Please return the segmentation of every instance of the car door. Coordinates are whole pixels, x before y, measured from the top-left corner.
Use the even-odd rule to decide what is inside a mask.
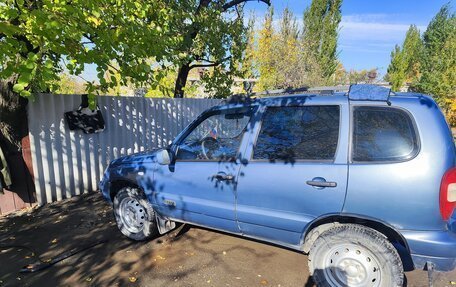
[[[260,116],[253,129],[247,153],[248,163],[241,167],[238,181],[236,210],[241,232],[245,235],[296,246],[300,243],[302,235],[309,222],[321,215],[341,212],[344,203],[347,181],[347,157],[349,128],[348,117],[348,99],[342,97],[314,97],[299,105],[277,106],[271,105],[263,107]]]
[[[251,113],[249,108],[243,109],[229,109],[212,111],[205,114],[194,124],[173,144],[174,159],[170,166],[161,166],[154,174],[155,190],[153,195],[156,206],[158,212],[178,221],[183,221],[228,231],[233,232],[239,231],[235,218],[235,195],[234,184],[240,165],[237,159],[243,141],[244,133],[248,129]]]

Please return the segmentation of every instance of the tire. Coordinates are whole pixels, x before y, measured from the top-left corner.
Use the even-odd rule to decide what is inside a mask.
[[[154,237],[158,232],[156,223],[155,212],[142,191],[136,188],[128,187],[124,187],[115,195],[113,202],[113,209],[117,225],[122,234],[133,240],[140,241],[146,240]]]
[[[317,286],[331,287],[348,286],[390,287],[395,286],[402,287],[404,280],[403,265],[398,253],[394,246],[390,243],[384,235],[372,229],[360,225],[350,224],[334,226],[321,234],[310,248],[308,265],[310,273],[314,281]]]

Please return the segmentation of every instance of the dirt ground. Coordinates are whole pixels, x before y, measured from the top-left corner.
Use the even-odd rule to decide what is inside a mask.
[[[314,286],[307,270],[307,257],[297,252],[258,242],[186,225],[154,240],[147,242],[132,242],[121,235],[117,230],[110,206],[104,202],[99,194],[90,194],[0,218],[0,286],[171,286],[297,286],[302,287]],[[37,260],[48,261],[63,252],[98,243],[103,242],[91,248],[76,254],[44,270],[33,273],[24,274],[18,272],[22,267]],[[434,286],[456,286],[456,271],[448,273],[436,273]],[[409,286],[427,286],[427,274],[422,271],[414,271],[406,274]]]

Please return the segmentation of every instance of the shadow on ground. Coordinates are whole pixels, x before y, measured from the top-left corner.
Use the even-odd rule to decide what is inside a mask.
[[[0,286],[167,286],[294,286],[305,287],[314,286],[307,270],[307,257],[297,252],[258,242],[186,225],[156,239],[146,242],[134,242],[123,237],[116,227],[110,206],[103,201],[100,194],[94,193],[51,204],[33,210],[0,218]],[[72,256],[46,269],[35,273],[23,274],[18,272],[24,265],[36,262],[39,258],[44,261],[54,258],[63,252],[107,240],[106,242]],[[426,272],[414,271],[407,274],[409,286],[426,286],[427,281]],[[435,286],[452,286],[451,278],[456,282],[456,272],[436,274]]]
[[[135,274],[145,268],[153,268],[154,262],[150,260],[151,252],[127,252],[141,247],[146,248],[148,244],[132,242],[122,237],[117,231],[110,206],[103,202],[99,194],[92,194],[82,196],[69,200],[44,206],[19,216],[13,215],[0,219],[0,282],[0,286],[67,286],[71,285],[106,286],[123,286],[130,283],[129,277],[136,277]],[[79,253],[47,269],[35,273],[21,274],[17,272],[25,265],[39,260],[48,261],[65,251],[83,247],[104,240],[108,241],[85,251]]]

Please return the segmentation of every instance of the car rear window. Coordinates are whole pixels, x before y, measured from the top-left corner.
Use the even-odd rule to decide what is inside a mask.
[[[258,160],[282,160],[286,161],[305,160],[333,160],[336,152],[339,134],[339,130],[340,110],[339,106],[303,106],[299,107],[268,107],[263,117],[261,129],[258,136],[254,150],[253,159]]]
[[[408,113],[400,109],[389,107],[369,107],[363,106],[354,108],[353,121],[353,149],[352,160],[356,162],[371,162],[375,161],[379,162],[398,161],[402,161],[410,159],[414,157],[418,150],[418,142],[413,122]]]

